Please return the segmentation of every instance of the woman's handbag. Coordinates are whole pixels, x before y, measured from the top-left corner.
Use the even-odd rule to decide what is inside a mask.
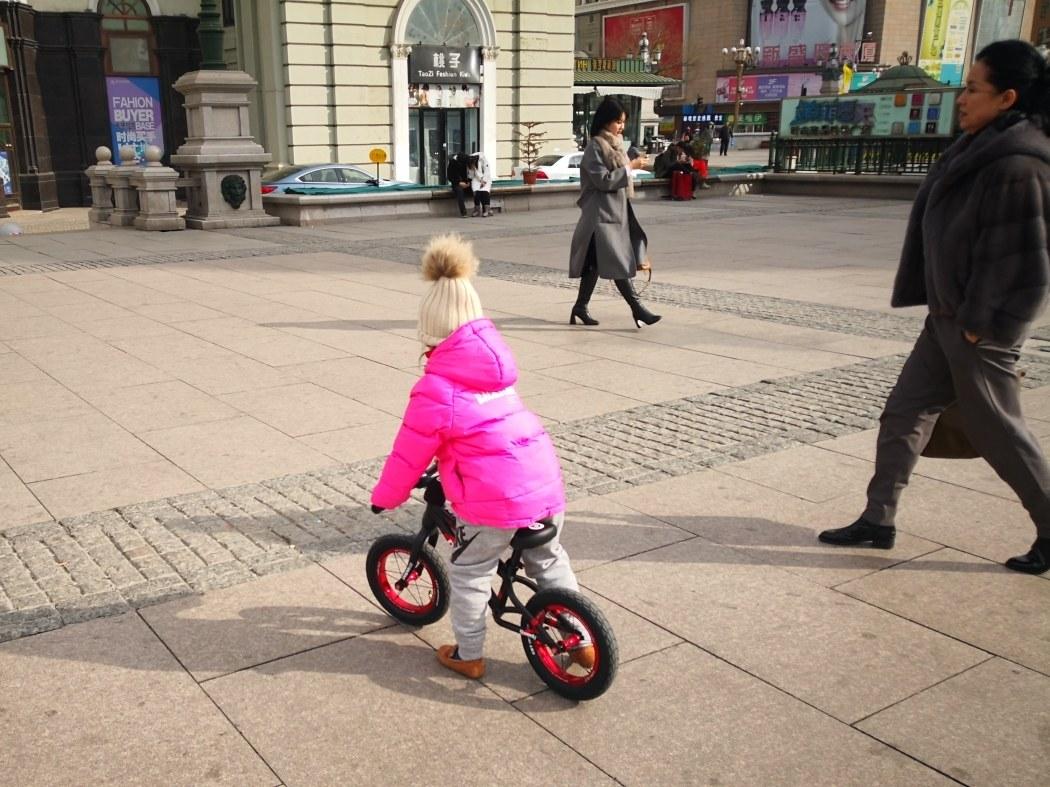
[[[952,402],[939,416],[926,446],[920,454],[925,457],[934,458],[961,459],[977,458],[981,456],[974,448],[965,430],[962,415],[957,402]],[[1017,370],[1018,386],[1025,375],[1024,370]]]
[[[976,458],[981,456],[973,447],[964,429],[962,415],[957,402],[953,402],[939,416],[927,444],[920,454],[925,457],[936,458],[961,459]]]

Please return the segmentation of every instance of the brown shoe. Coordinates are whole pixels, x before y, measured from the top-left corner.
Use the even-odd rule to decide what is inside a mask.
[[[584,645],[570,652],[570,660],[588,672],[594,668],[595,660],[595,650],[593,645]]]
[[[480,659],[466,661],[458,658],[457,645],[441,645],[437,651],[437,660],[445,667],[464,676],[475,680],[483,677],[485,670],[485,664],[484,659]]]

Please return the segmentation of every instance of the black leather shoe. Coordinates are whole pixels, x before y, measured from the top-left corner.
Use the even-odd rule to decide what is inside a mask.
[[[873,548],[888,549],[894,547],[895,537],[895,527],[876,525],[861,518],[851,524],[842,528],[826,530],[820,533],[818,537],[820,542],[837,545],[859,545],[869,542]]]
[[[1050,570],[1050,538],[1037,538],[1028,553],[1008,559],[1005,564],[1007,568],[1024,573],[1035,574],[1042,574]]]

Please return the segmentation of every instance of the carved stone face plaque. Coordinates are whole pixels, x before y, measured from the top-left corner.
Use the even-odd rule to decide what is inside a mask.
[[[247,195],[247,185],[244,179],[239,175],[228,175],[222,179],[220,186],[222,197],[232,208],[238,209],[245,199]]]

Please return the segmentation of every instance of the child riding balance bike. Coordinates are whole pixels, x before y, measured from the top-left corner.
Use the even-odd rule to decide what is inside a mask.
[[[425,488],[426,509],[417,535],[385,535],[375,542],[365,563],[369,584],[381,605],[394,617],[413,626],[438,621],[450,606],[455,643],[439,646],[436,659],[445,667],[475,680],[485,675],[483,652],[489,606],[498,624],[520,633],[527,659],[545,683],[561,695],[578,700],[595,698],[610,686],[617,670],[617,645],[608,622],[598,608],[582,594],[559,536],[564,519],[565,500],[560,468],[553,444],[538,418],[526,408],[513,387],[518,375],[513,355],[493,323],[483,316],[478,296],[470,281],[479,264],[469,244],[452,235],[433,239],[423,255],[423,276],[432,283],[420,306],[419,337],[427,348],[425,373],[413,387],[403,421],[371,499],[373,512],[395,508],[406,501],[415,487]],[[433,548],[441,535],[454,546],[448,572]],[[536,593],[525,603],[519,598],[514,586],[524,586]],[[492,579],[499,572],[501,587],[493,592]],[[500,559],[509,547],[512,555],[504,562]],[[518,615],[516,623],[505,620],[507,615]],[[523,566],[529,579],[518,574]]]

